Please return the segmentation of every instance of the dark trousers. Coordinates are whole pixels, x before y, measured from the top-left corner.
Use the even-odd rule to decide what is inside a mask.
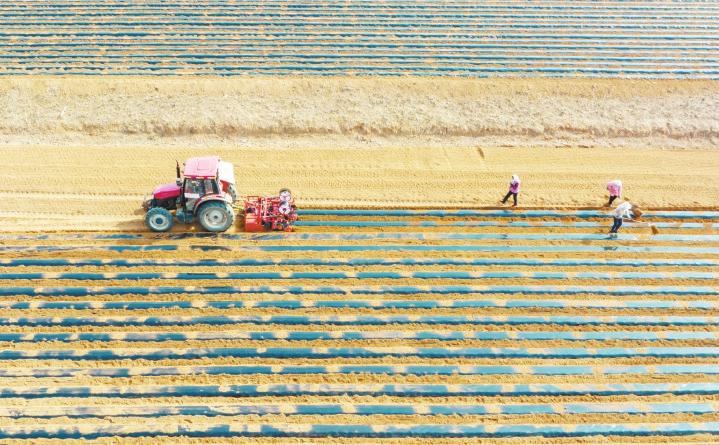
[[[618,229],[622,226],[622,218],[620,218],[614,217],[614,222],[610,231],[610,233],[617,233]]]
[[[513,202],[516,207],[517,203],[517,193],[512,193],[514,192],[509,191],[505,196],[502,201],[502,203],[506,203],[506,202],[509,198],[511,195],[513,198]]]
[[[619,197],[617,196],[610,196],[609,199],[607,206],[611,206],[611,205],[615,199],[616,200]]]

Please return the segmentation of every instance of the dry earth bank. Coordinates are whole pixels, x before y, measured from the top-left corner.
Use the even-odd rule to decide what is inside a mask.
[[[309,77],[33,77],[0,78],[0,145],[206,146],[218,145],[245,146],[383,146],[387,145],[456,147],[481,144],[491,146],[589,146],[707,148],[719,146],[719,82],[676,80],[516,79]],[[306,142],[306,137],[321,138]]]

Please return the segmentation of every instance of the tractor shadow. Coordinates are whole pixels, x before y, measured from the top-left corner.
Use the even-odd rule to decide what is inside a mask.
[[[145,210],[138,208],[133,213],[133,220],[118,221],[111,232],[119,238],[112,238],[118,245],[150,245],[167,243],[173,241],[195,240],[201,243],[201,246],[195,246],[191,248],[206,251],[224,251],[231,250],[230,246],[212,244],[213,242],[226,241],[229,235],[244,232],[244,221],[241,215],[236,215],[234,223],[227,231],[219,233],[207,232],[198,223],[186,224],[175,221],[170,231],[166,232],[153,232],[146,225],[144,221]],[[124,234],[128,238],[122,238]]]

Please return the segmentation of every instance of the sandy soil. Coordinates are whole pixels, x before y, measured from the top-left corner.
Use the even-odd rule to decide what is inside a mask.
[[[115,230],[140,229],[140,215],[135,213],[144,194],[157,184],[174,179],[174,160],[214,152],[235,163],[241,194],[272,193],[286,185],[293,189],[301,206],[469,207],[496,206],[512,173],[523,176],[522,206],[592,207],[602,205],[607,181],[619,177],[625,182],[626,196],[648,207],[717,207],[719,159],[715,150],[719,144],[719,83],[700,81],[624,81],[610,80],[359,78],[146,78],[12,77],[0,79],[0,164],[5,180],[0,187],[2,230],[83,229]]]
[[[294,137],[319,136],[328,141],[323,146],[333,147],[332,136],[351,136],[357,147],[375,146],[375,137],[403,137],[433,141],[433,146],[457,146],[446,138],[466,138],[466,143],[494,146],[587,146],[716,147],[719,143],[719,118],[715,112],[719,104],[719,83],[710,81],[553,79],[497,79],[317,77],[239,77],[233,78],[32,76],[3,78],[0,82],[0,143],[21,144],[136,146],[214,146],[220,141],[232,146],[252,146],[251,138],[280,137],[283,141],[265,145],[305,146],[305,142]]]
[[[215,152],[235,164],[240,194],[270,194],[285,186],[292,188],[301,207],[319,206],[450,207],[473,207],[496,206],[505,192],[510,174],[517,173],[524,179],[520,201],[521,207],[596,207],[605,203],[605,182],[619,176],[625,183],[625,196],[648,207],[719,207],[719,155],[713,150],[618,149],[606,150],[571,148],[552,149],[479,147],[433,148],[423,147],[353,149],[349,148],[279,148],[271,149],[226,147],[220,148],[158,148],[42,147],[4,148],[0,168],[7,173],[0,187],[2,230],[143,230],[140,202],[154,186],[174,180],[174,160]]]
[[[719,208],[719,117],[719,84],[707,82],[488,80],[254,78],[230,79],[62,78],[0,78],[0,167],[4,180],[0,188],[0,231],[143,230],[140,201],[153,186],[174,179],[174,160],[214,152],[235,163],[241,194],[272,193],[284,185],[293,188],[300,206],[491,207],[504,194],[509,175],[519,173],[525,181],[520,203],[525,207],[597,207],[605,201],[605,181],[619,177],[625,182],[626,196],[650,208]],[[556,359],[492,358],[421,359],[410,356],[307,360],[303,363],[516,365],[522,374],[493,376],[366,374],[132,376],[125,378],[79,376],[68,378],[1,377],[0,386],[41,386],[278,383],[433,383],[562,384],[654,382],[717,382],[717,374],[604,374],[600,369],[608,365],[655,365],[715,363],[714,357],[644,357]],[[233,398],[194,397],[5,399],[6,406],[240,403],[580,403],[717,402],[717,394],[659,394],[651,396],[563,396],[433,397],[333,396]],[[499,341],[335,340],[292,342],[283,340],[151,342],[1,342],[0,348],[30,351],[56,349],[318,346],[322,347],[544,347],[629,348],[716,346],[713,341],[576,341],[503,340]],[[48,309],[4,310],[4,317],[37,317],[179,315],[361,315],[459,315],[687,315],[716,316],[717,309],[689,310],[681,307],[638,311],[574,307],[565,309],[326,309],[194,309],[129,311]],[[283,254],[241,251],[237,247],[264,243],[258,241],[198,239],[177,241],[148,238],[132,242],[80,239],[0,240],[1,245],[89,245],[88,249],[65,252],[0,251],[0,258],[39,257],[68,258],[214,258],[273,257]],[[716,331],[716,326],[568,325],[443,325],[415,324],[336,326],[239,324],[233,325],[149,326],[2,326],[1,332],[143,332],[323,330],[690,331]],[[400,416],[243,416],[235,421],[305,423],[468,423],[696,422],[717,420],[716,414],[638,415],[427,416],[419,419]],[[224,357],[168,360],[1,360],[0,369],[188,366],[231,364],[300,365],[304,360]],[[418,295],[348,297],[367,300],[440,299],[548,299],[578,302],[584,299],[706,301],[706,296],[510,296]],[[467,281],[401,279],[333,282],[318,280],[262,281],[197,280],[180,285],[296,285],[461,284]],[[208,300],[339,299],[346,296],[286,295],[102,295],[85,300]],[[129,281],[94,282],[46,278],[41,280],[3,280],[0,286],[123,286]],[[324,257],[498,256],[494,253],[328,252]],[[530,375],[529,365],[580,365],[597,367],[594,374],[565,376]],[[177,252],[110,252],[92,248],[114,244],[159,243],[180,244]],[[649,280],[639,283],[584,280],[581,285],[716,285],[716,280]],[[622,253],[604,251],[593,253],[516,253],[513,257],[622,258]],[[76,419],[4,419],[0,426],[77,423]],[[164,425],[224,422],[228,419],[175,416],[160,420]],[[267,439],[262,443],[374,443],[366,440]],[[491,243],[580,245],[604,243],[571,241],[481,241]],[[565,281],[516,278],[502,284],[569,284]],[[136,443],[210,443],[199,439],[139,439]],[[137,418],[90,419],[89,424],[136,424]],[[72,298],[8,296],[7,301],[58,301]],[[693,254],[638,253],[637,258],[697,257]],[[556,440],[573,443],[617,442],[617,437]],[[507,228],[452,228],[451,232],[505,232]],[[228,246],[236,250],[219,252],[192,250],[195,245]],[[623,441],[657,443],[675,439],[636,436]],[[126,272],[130,270],[102,266],[68,270]],[[287,252],[286,257],[319,257],[317,252]],[[137,285],[170,285],[173,280],[147,280]],[[40,267],[7,268],[11,272],[47,271]],[[709,443],[707,436],[681,438],[684,442]],[[507,440],[512,443],[544,443],[544,438]],[[303,267],[296,270],[348,270],[341,267]],[[303,241],[271,241],[263,244],[311,244]],[[632,245],[657,244],[643,236]],[[412,244],[400,239],[373,243]],[[255,439],[237,439],[231,443],[256,443]],[[549,230],[520,228],[519,233]],[[643,234],[647,229],[630,229],[628,233]],[[465,443],[451,438],[436,443]],[[402,439],[402,443],[423,443],[427,441]],[[697,233],[684,228],[670,233]],[[559,232],[582,232],[576,229],[555,229]],[[373,244],[369,240],[341,244]]]
[[[420,358],[407,354],[403,356],[314,359],[234,357],[151,360],[87,360],[29,359],[0,361],[3,369],[65,368],[162,367],[240,364],[295,365],[381,364],[386,365],[499,365],[516,366],[517,375],[448,375],[354,374],[329,373],[295,374],[130,376],[114,378],[83,375],[68,377],[0,377],[0,383],[6,387],[121,386],[200,384],[206,385],[302,383],[314,385],[331,384],[535,384],[559,385],[717,382],[717,374],[660,374],[658,365],[679,364],[714,364],[714,357],[686,357],[666,358],[634,356],[615,358]],[[7,407],[56,406],[130,406],[150,404],[190,405],[255,403],[260,404],[337,403],[341,405],[391,403],[481,404],[485,406],[513,403],[565,404],[578,403],[627,403],[645,407],[647,403],[717,403],[717,394],[582,396],[485,396],[411,397],[367,395],[226,397],[52,398],[30,400],[18,398],[5,399]],[[0,343],[2,350],[62,350],[224,347],[270,348],[275,347],[383,347],[387,348],[436,347],[541,348],[555,347],[590,348],[716,347],[716,341],[552,341],[536,340],[466,341],[412,340],[328,340],[310,341],[260,340],[227,340],[167,342],[88,341]],[[357,416],[349,414],[325,416],[290,416],[278,415],[204,418],[200,416],[169,416],[156,421],[163,425],[191,425],[221,423],[225,421],[298,424],[309,423],[397,424],[526,423],[541,424],[693,422],[716,421],[718,414],[560,414],[457,416]],[[216,310],[199,308],[129,311],[93,309],[36,309],[3,311],[5,317],[82,317],[162,315],[278,315],[314,314],[319,315],[399,314],[406,315],[561,315],[587,315],[597,320],[610,314],[672,316],[684,314],[714,317],[718,310],[688,311],[680,307],[650,310],[603,310],[575,307],[554,310],[498,308],[456,309],[238,309]],[[229,325],[72,327],[58,325],[45,327],[3,326],[1,332],[95,332],[288,331],[292,330],[367,331],[390,330],[421,331],[441,330],[460,331],[702,331],[716,332],[716,326],[570,325],[434,325],[420,323],[403,325],[316,326],[287,324],[259,325],[245,324]],[[217,239],[162,240],[149,237],[131,241],[80,239],[40,239],[14,240],[10,237],[0,241],[1,245],[105,246],[109,244],[141,244],[172,243],[184,248],[176,252],[110,252],[93,250],[75,251],[73,255],[103,258],[125,258],[136,255],[157,258],[209,258],[217,255],[185,249],[193,245],[206,244],[229,247],[251,244],[302,244],[298,241],[256,241]],[[188,295],[101,295],[83,300],[195,300],[240,299],[247,301],[285,299],[305,301],[348,298],[344,296],[291,295],[220,295],[206,296]],[[583,299],[632,301],[645,299],[708,300],[705,296],[599,296],[590,295],[554,296],[491,295],[485,299],[548,299],[577,302]],[[121,286],[129,283],[115,279],[106,282],[72,281],[47,278],[36,280],[0,280],[0,286]],[[564,376],[532,375],[530,366],[593,366],[593,373]],[[417,294],[352,296],[353,300],[405,299],[456,300],[471,296]],[[2,418],[0,425],[53,425],[69,419],[20,419]],[[137,418],[110,417],[87,420],[86,425],[137,425]],[[651,374],[613,373],[602,371],[609,366],[647,366]],[[654,284],[715,286],[717,280],[701,281],[674,280],[648,281]],[[381,284],[448,284],[448,280],[420,280],[407,278]],[[34,297],[8,296],[7,300],[62,301],[73,297]],[[184,285],[248,284],[244,282],[195,280]],[[236,251],[222,252],[223,259],[254,256],[253,252]],[[613,442],[613,437],[594,437],[566,442]],[[21,251],[1,251],[0,258],[28,256]],[[144,280],[136,285],[163,285],[168,280]],[[681,438],[685,442],[708,442],[704,436]],[[344,270],[348,267],[309,267],[305,270]],[[19,272],[35,272],[49,268],[7,268]],[[52,270],[96,271],[101,269],[61,267]],[[298,285],[314,285],[320,282],[305,279],[291,281]],[[325,258],[344,258],[347,253],[327,252]],[[40,252],[35,257],[66,257],[66,253],[49,254]],[[538,284],[524,278],[505,282],[515,284]],[[518,443],[542,443],[551,441],[533,437]],[[102,271],[125,272],[129,270],[104,265]],[[642,239],[624,244],[645,245],[657,243]],[[361,443],[361,440],[330,440],[326,443]],[[569,241],[544,241],[537,244],[576,244]],[[611,258],[615,252],[605,251],[592,256]],[[349,280],[325,284],[370,284]],[[477,231],[473,228],[454,227],[452,232]],[[383,253],[369,252],[349,256],[377,256]],[[625,438],[628,442],[642,442],[650,438]],[[368,241],[342,241],[342,244],[364,244]],[[601,285],[631,284],[619,280]],[[301,257],[306,253],[289,253],[287,257]],[[540,284],[558,284],[559,280],[546,280]],[[518,245],[526,242],[509,240],[502,242]],[[676,233],[691,233],[692,229],[678,229]],[[251,270],[278,270],[268,266]],[[654,438],[650,443],[660,443],[664,438]],[[600,245],[604,241],[591,241],[586,244]],[[152,443],[166,443],[165,437]],[[290,439],[284,443],[304,441]],[[428,443],[418,439],[411,443]],[[632,270],[627,267],[612,270]]]

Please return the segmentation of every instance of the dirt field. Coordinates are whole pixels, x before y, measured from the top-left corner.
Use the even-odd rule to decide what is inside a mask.
[[[563,79],[506,79],[306,77],[237,77],[233,78],[191,77],[35,77],[8,77],[0,80],[0,143],[4,145],[102,146],[257,147],[442,147],[473,146],[533,147],[544,146],[716,148],[719,144],[719,83],[710,81]]]
[[[625,183],[625,196],[648,207],[698,208],[719,206],[719,153],[712,150],[598,149],[458,148],[329,149],[291,148],[215,148],[197,149],[28,147],[3,149],[0,166],[6,173],[0,192],[4,204],[0,212],[3,223],[0,230],[142,230],[141,200],[154,186],[174,180],[174,160],[200,154],[215,153],[235,163],[240,194],[272,194],[285,185],[292,188],[301,207],[318,206],[447,207],[477,207],[496,206],[505,192],[510,175],[517,172],[524,180],[520,203],[521,207],[598,207],[606,201],[605,182],[619,176]]]
[[[719,208],[719,87],[716,83],[668,81],[350,79],[0,78],[0,169],[3,173],[0,235],[2,334],[0,432],[81,424],[81,431],[218,427],[228,423],[284,425],[301,432],[312,423],[385,426],[416,424],[550,425],[615,424],[654,428],[660,424],[717,422],[719,398],[715,390],[685,390],[676,385],[716,385],[717,304],[715,219],[696,226],[670,226],[656,239],[646,227],[624,227],[621,240],[604,239],[606,218],[530,218],[531,226],[461,226],[483,217],[411,218],[409,226],[391,226],[403,217],[358,217],[388,225],[379,227],[299,227],[300,238],[203,238],[101,233],[145,230],[139,205],[152,186],[174,180],[174,161],[214,152],[235,164],[240,194],[269,194],[291,186],[300,207],[418,207],[457,208],[496,207],[512,173],[523,177],[520,207],[595,208],[606,202],[605,182],[621,177],[626,197],[649,208]],[[379,385],[450,385],[443,395],[362,392]],[[363,439],[234,438],[232,443],[373,443]],[[256,385],[260,392],[284,384],[305,386],[308,394],[224,392],[233,385]],[[588,389],[636,384],[671,384],[671,390],[612,394]],[[199,385],[211,392],[180,396],[169,386],[154,395],[124,393],[162,385]],[[427,405],[488,407],[486,414],[429,414]],[[364,405],[412,407],[419,414],[357,414],[355,408]],[[497,385],[497,394],[451,393],[455,385]],[[336,404],[337,414],[294,412],[298,404]],[[619,443],[618,435],[555,440],[559,443]],[[415,366],[460,367],[450,374],[402,371]],[[621,439],[632,443],[677,442],[667,436],[635,436]],[[232,414],[239,404],[276,409],[262,414]],[[212,415],[172,412],[177,406],[207,406]],[[501,411],[526,403],[546,410],[519,414]],[[98,392],[82,397],[55,393],[75,386]],[[268,366],[270,371],[237,373],[228,367]],[[687,443],[710,443],[714,437],[698,434],[681,439]],[[143,438],[132,443],[178,443],[178,438]],[[546,443],[548,438],[508,438],[505,443]],[[449,355],[421,355],[417,348],[447,349]],[[170,410],[159,417],[134,417],[148,409]],[[473,287],[472,292],[438,290],[445,285]],[[511,392],[529,384],[548,393]],[[345,385],[345,393],[322,393],[330,385]],[[321,216],[302,220],[332,222],[346,217]],[[227,355],[211,348],[250,348]],[[512,235],[505,238],[466,238],[497,233]],[[123,396],[103,396],[106,388],[117,388]],[[345,347],[350,355],[322,356]],[[390,366],[389,372],[366,371],[373,366]],[[647,286],[626,295],[620,287]],[[182,436],[182,443],[212,443]],[[364,367],[365,371],[339,371],[344,366]],[[361,265],[375,258],[392,264]],[[96,413],[79,421],[73,412]],[[202,265],[214,258],[235,262]],[[697,413],[680,404],[703,405]],[[334,287],[331,293],[319,293],[317,286]],[[472,348],[487,348],[485,355],[473,355]],[[555,392],[563,385],[580,393]],[[403,439],[403,443],[427,443],[421,439]],[[100,437],[96,443],[123,442]],[[467,443],[448,438],[436,443]],[[536,289],[554,285],[550,294]],[[581,259],[586,265],[561,263]],[[285,348],[290,356],[272,355]],[[315,331],[328,337],[305,337]],[[543,227],[550,219],[561,226]],[[579,274],[605,271],[607,276]]]
[[[282,186],[292,187],[300,206],[481,207],[497,206],[512,173],[523,177],[522,207],[597,207],[605,201],[605,182],[620,177],[625,183],[626,196],[648,207],[698,208],[719,206],[719,156],[716,151],[719,140],[719,84],[701,81],[652,81],[508,79],[342,78],[147,78],[18,77],[0,79],[0,168],[5,179],[0,187],[2,230],[110,230],[139,228],[137,210],[142,197],[156,184],[173,181],[175,160],[214,152],[236,164],[240,194],[273,193]]]
[[[385,425],[496,425],[523,424],[569,428],[585,424],[621,424],[653,428],[661,424],[716,422],[719,397],[714,391],[601,394],[403,394],[361,393],[366,385],[450,385],[494,385],[507,391],[527,385],[545,389],[607,387],[621,388],[632,384],[715,385],[719,379],[715,369],[717,336],[716,278],[672,279],[669,274],[699,271],[697,265],[638,267],[640,260],[692,258],[694,262],[716,261],[718,253],[699,253],[704,248],[716,248],[718,241],[696,242],[651,239],[648,228],[626,227],[622,234],[638,236],[636,240],[486,240],[432,239],[432,232],[416,226],[397,233],[419,233],[416,239],[394,240],[381,237],[398,230],[388,227],[329,233],[322,227],[302,227],[295,235],[342,236],[335,241],[285,238],[172,237],[167,235],[131,234],[129,239],[103,237],[104,233],[3,234],[0,244],[2,307],[0,383],[6,392],[0,411],[0,431],[78,425],[87,433],[105,428],[202,428],[229,424],[282,424],[301,432],[308,424]],[[531,259],[546,261],[579,258],[602,261],[627,260],[628,264],[603,267],[613,274],[656,271],[654,278],[586,279],[575,275],[600,268],[565,265],[512,266],[330,265],[313,265],[307,260],[386,259],[408,258],[427,261],[438,259],[508,261]],[[65,397],[54,392],[79,387],[99,391],[114,387],[123,391],[193,385],[224,390],[235,385],[257,385],[262,390],[284,384],[301,385],[315,391],[339,384],[348,389],[344,394],[203,394],[179,396],[174,394]],[[400,245],[442,248],[451,245],[534,246],[534,252],[410,251],[312,251],[309,246],[318,244],[344,247]],[[383,271],[405,274],[395,278],[327,279],[284,275],[283,279],[231,278],[223,273],[324,272],[357,274]],[[600,292],[534,294],[532,288],[544,286],[675,287],[676,293],[641,292],[633,296]],[[439,293],[384,290],[375,294],[348,293],[364,286],[456,286],[477,286],[475,293]],[[335,286],[343,291],[322,294],[302,291],[204,292],[214,286]],[[663,443],[669,436],[595,437],[552,439],[552,443]],[[522,271],[515,278],[419,278],[408,273]],[[487,414],[436,415],[425,412],[428,405],[486,407]],[[143,417],[127,413],[187,407],[207,407],[220,413],[208,415],[182,413]],[[356,414],[354,408],[362,405],[409,407],[422,414]],[[449,227],[439,234],[466,235],[505,232],[505,227]],[[275,438],[212,440],[181,437],[174,443],[278,443]],[[685,253],[624,253],[616,247],[665,247],[686,246]],[[283,443],[374,443],[369,439],[289,438]],[[100,438],[97,443],[170,443],[170,438]],[[271,260],[267,265],[191,265],[210,258],[232,261]],[[458,356],[424,356],[412,348],[464,348]],[[343,410],[335,414],[297,413],[296,405],[316,407],[330,404]],[[386,355],[321,356],[343,348],[384,351]],[[27,261],[59,260],[88,261],[101,258],[102,265],[44,265]],[[687,237],[706,233],[707,219],[704,228],[671,228],[662,233]],[[555,227],[554,235],[593,234],[597,228]],[[521,414],[501,413],[501,409],[533,405],[546,411]],[[693,317],[694,324],[653,323],[652,318]],[[338,371],[344,366],[389,367],[388,372]],[[483,286],[526,286],[526,290],[483,293]],[[232,414],[238,406],[277,410],[262,414]],[[679,438],[682,443],[711,443],[712,437],[698,434]],[[539,271],[570,274],[566,278],[535,279],[528,275]],[[271,372],[233,373],[232,367],[268,366]],[[257,352],[214,355],[212,348],[247,348]],[[503,443],[549,443],[549,438],[507,438]],[[438,218],[387,218],[383,222],[440,222]],[[298,248],[292,251],[252,251],[246,249],[280,245]],[[37,397],[7,395],[7,391],[29,391],[37,388],[44,393]],[[479,439],[440,439],[432,443],[486,443]],[[568,246],[601,248],[592,252],[555,251]],[[133,278],[123,274],[163,272],[160,278]],[[98,351],[115,355],[60,357],[71,350],[83,355]],[[515,228],[507,232],[517,235],[543,233],[535,229]],[[192,348],[199,348],[200,356],[169,356]],[[90,295],[72,295],[72,289],[93,289],[105,287]],[[184,292],[162,290],[163,286],[194,286]],[[417,366],[431,367],[435,372],[401,372]],[[672,366],[694,367],[692,372],[665,371]],[[306,217],[328,223],[346,217]],[[276,348],[288,348],[290,356],[272,356]],[[448,375],[435,371],[457,365],[459,370]],[[298,338],[296,334],[318,332],[320,338]],[[402,443],[429,443],[430,439],[408,438]],[[702,412],[689,412],[680,405],[705,407]],[[465,222],[482,218],[458,217],[442,221]],[[173,273],[205,274],[179,280]],[[110,263],[124,260],[144,261],[147,265]],[[47,341],[48,335],[72,336],[65,340]],[[667,406],[680,410],[673,413],[651,411]],[[472,348],[486,348],[486,355],[472,355]],[[89,415],[85,418],[71,417],[72,409]],[[145,307],[141,304],[176,304],[172,307]],[[126,251],[112,246],[144,248],[148,250]],[[495,317],[506,322],[480,322],[485,317]],[[370,236],[369,241],[347,238],[360,234]],[[487,305],[453,306],[482,300]],[[705,348],[704,354],[693,355],[691,348]],[[156,293],[143,294],[141,287],[152,287]],[[158,351],[159,356],[130,357]],[[594,407],[595,412],[581,412],[582,406]],[[685,293],[696,286],[705,293]],[[224,317],[235,317],[231,323],[218,321]],[[618,356],[602,356],[612,348]],[[497,338],[485,337],[492,333],[508,335]],[[567,216],[561,223],[579,222]],[[569,354],[584,347],[584,355]],[[598,403],[609,412],[596,412]],[[580,221],[603,223],[603,218]],[[224,249],[209,252],[201,246]],[[281,262],[299,260],[293,267]],[[663,357],[673,347],[680,351]],[[297,370],[314,365],[312,372]],[[551,323],[541,319],[560,316]],[[98,281],[89,274],[104,274]]]

